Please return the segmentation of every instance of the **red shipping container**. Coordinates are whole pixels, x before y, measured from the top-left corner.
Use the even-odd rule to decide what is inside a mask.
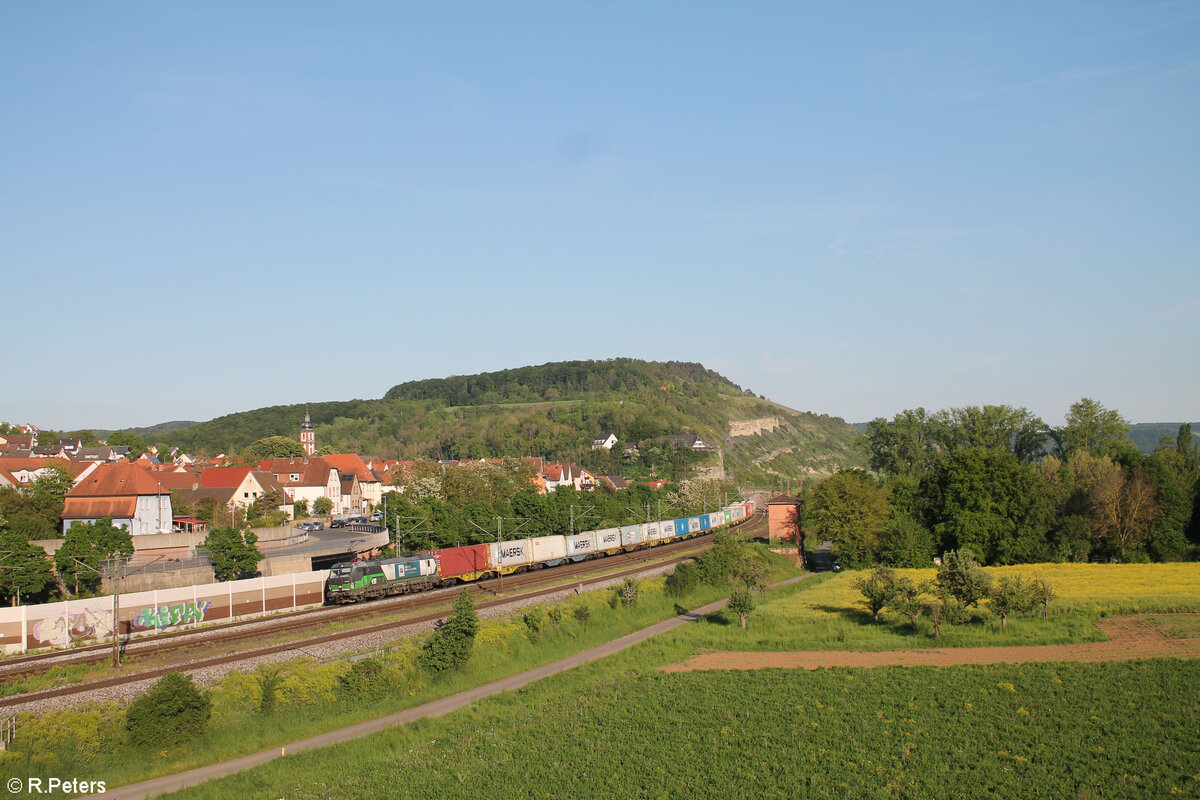
[[[436,550],[439,566],[439,574],[442,579],[462,576],[466,580],[474,580],[481,573],[493,570],[490,560],[488,544],[466,546]]]

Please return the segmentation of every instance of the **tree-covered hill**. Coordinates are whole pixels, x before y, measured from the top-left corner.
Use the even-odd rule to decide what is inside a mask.
[[[839,419],[799,412],[758,397],[698,363],[617,360],[562,362],[482,374],[409,382],[392,387],[383,399],[309,404],[318,445],[375,457],[449,459],[529,455],[577,461],[604,474],[619,474],[637,479],[651,475],[682,478],[694,467],[723,467],[737,478],[761,486],[781,486],[804,473],[828,474],[841,466],[863,466],[866,460],[853,446],[859,434]],[[201,454],[238,453],[255,440],[275,434],[294,438],[307,406],[296,403],[233,414],[163,434],[158,439]],[[760,435],[730,437],[730,420],[775,417],[778,426]],[[678,443],[664,437],[695,434],[718,449],[710,453],[678,452]],[[591,450],[591,442],[603,433],[615,433],[621,442],[612,452]],[[641,443],[637,453],[625,451],[625,443]]]

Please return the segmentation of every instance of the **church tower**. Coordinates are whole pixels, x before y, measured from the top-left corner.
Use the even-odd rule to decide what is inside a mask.
[[[305,416],[300,428],[299,440],[307,455],[312,456],[315,452],[315,428],[310,418],[309,410],[306,405]]]

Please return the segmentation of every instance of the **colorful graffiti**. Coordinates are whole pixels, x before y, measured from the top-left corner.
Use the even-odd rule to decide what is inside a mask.
[[[154,628],[161,630],[176,625],[202,622],[208,610],[212,604],[210,600],[203,600],[195,602],[186,602],[154,607],[143,608],[133,623],[133,630],[143,630]]]
[[[112,608],[91,607],[76,613],[45,618],[33,622],[31,631],[33,639],[39,643],[34,646],[47,646],[55,648],[66,648],[77,642],[107,637],[111,635],[113,630]]]

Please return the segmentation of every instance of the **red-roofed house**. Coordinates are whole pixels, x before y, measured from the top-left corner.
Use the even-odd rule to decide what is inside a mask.
[[[342,486],[339,470],[323,457],[308,457],[306,458],[281,458],[265,460],[259,463],[261,470],[274,476],[287,496],[294,501],[306,500],[311,510],[313,501],[322,496],[327,497],[332,501],[334,509],[342,509]]]
[[[348,507],[343,511],[355,513],[367,510],[365,502],[377,507],[382,501],[382,481],[367,466],[358,454],[334,454],[324,456],[325,460],[337,468],[343,479],[351,474],[357,477],[358,488],[361,493],[360,508]],[[343,497],[346,504],[353,505],[343,488]]]
[[[116,526],[126,525],[133,536],[171,532],[173,518],[170,492],[162,487],[159,481],[147,471],[130,462],[100,463],[66,494],[62,516],[64,534],[75,522],[91,522],[110,516]]]
[[[231,467],[210,467],[201,473],[199,487],[204,488],[226,488],[233,489],[232,501],[248,507],[265,494],[270,486],[276,483],[272,478],[270,473],[253,471],[249,468]]]

